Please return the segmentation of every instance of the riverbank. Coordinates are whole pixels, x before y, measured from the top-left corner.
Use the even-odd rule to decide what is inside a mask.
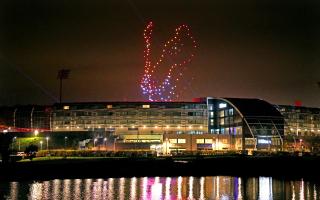
[[[316,156],[244,156],[240,155],[238,156],[222,156],[208,157],[202,156],[194,157],[190,157],[132,158],[107,157],[95,158],[63,158],[55,159],[51,158],[26,162],[18,162],[5,165],[0,165],[0,179],[13,180],[29,179],[32,180],[43,179],[41,180],[60,178],[60,179],[69,178],[103,178],[114,177],[167,176],[215,176],[219,175],[236,176],[270,176],[282,178],[290,177],[291,178],[297,178],[320,179],[318,171],[320,166],[320,157]]]

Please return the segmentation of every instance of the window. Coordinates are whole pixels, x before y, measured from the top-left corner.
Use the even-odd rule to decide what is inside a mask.
[[[219,106],[220,110],[222,108],[226,108],[227,106],[227,104],[225,103],[220,103]]]
[[[177,139],[169,139],[169,142],[172,143],[177,143]]]
[[[224,117],[224,110],[221,110],[219,113],[220,118],[221,117]]]
[[[214,120],[212,119],[210,119],[210,125],[213,126],[214,124]]]
[[[186,143],[186,139],[178,139],[178,142],[179,144]]]
[[[213,118],[214,116],[214,112],[212,111],[210,111],[210,118]]]
[[[199,144],[203,144],[204,143],[204,139],[196,139],[196,143]]]
[[[150,105],[142,105],[142,108],[146,108],[144,109],[149,108],[150,108]]]
[[[213,105],[209,105],[209,110],[213,110]]]
[[[107,105],[107,109],[110,109],[114,106],[111,105]]]
[[[213,139],[205,139],[205,143],[208,144],[212,144],[213,143]]]
[[[233,108],[229,109],[229,115],[233,115],[233,109],[231,109]]]
[[[65,110],[69,110],[69,106],[63,106],[64,111]]]
[[[226,119],[222,118],[220,120],[220,125],[224,125],[225,124],[225,120]]]

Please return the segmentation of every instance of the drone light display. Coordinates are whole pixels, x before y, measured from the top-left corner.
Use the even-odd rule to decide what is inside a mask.
[[[173,101],[179,97],[179,92],[177,92],[177,84],[183,77],[183,72],[186,68],[186,65],[192,61],[197,44],[189,29],[188,25],[183,24],[177,27],[172,37],[168,41],[163,44],[163,47],[160,51],[160,55],[156,58],[152,60],[151,53],[151,42],[153,27],[153,23],[149,22],[145,29],[143,34],[144,38],[145,45],[144,54],[145,64],[144,69],[144,73],[142,77],[140,86],[142,90],[143,95],[147,96],[149,101]],[[160,78],[160,71],[161,67],[164,71],[164,77]]]

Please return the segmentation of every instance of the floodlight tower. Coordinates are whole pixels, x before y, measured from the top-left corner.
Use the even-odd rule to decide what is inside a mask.
[[[62,81],[63,79],[67,79],[69,78],[70,70],[68,69],[62,69],[58,71],[57,78],[58,79],[60,80],[60,84],[59,97],[59,103],[62,103]]]

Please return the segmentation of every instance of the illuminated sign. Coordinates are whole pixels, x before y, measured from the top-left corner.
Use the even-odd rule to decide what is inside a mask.
[[[271,140],[263,139],[258,139],[258,143],[261,144],[271,144]]]
[[[222,108],[226,108],[227,106],[227,104],[225,103],[220,103],[219,106],[220,110]]]

